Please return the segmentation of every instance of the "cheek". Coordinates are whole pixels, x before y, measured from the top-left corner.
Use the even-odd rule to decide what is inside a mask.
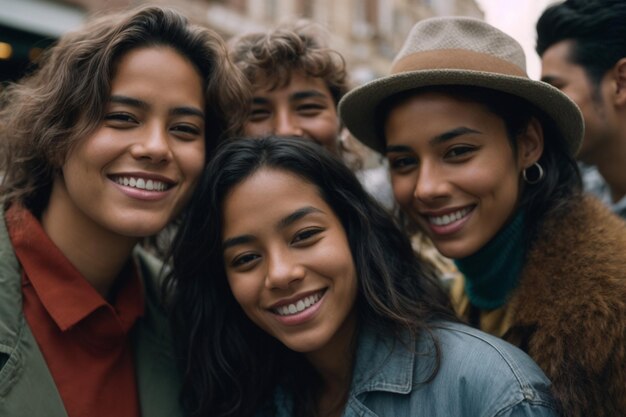
[[[403,176],[391,175],[391,183],[394,196],[395,199],[402,208],[410,206],[413,199],[413,192],[415,188],[415,179],[407,176]]]
[[[204,142],[203,144],[177,151],[177,159],[180,169],[188,181],[195,183],[201,175],[205,165],[205,151],[206,153]]]
[[[256,323],[256,321],[253,313],[259,303],[259,289],[257,285],[250,277],[232,276],[228,275],[228,283],[232,294],[235,300],[243,310],[246,316]]]
[[[513,210],[518,198],[519,190],[520,173],[511,165],[507,166],[501,166],[489,171],[484,171],[478,170],[474,173],[469,173],[465,180],[467,185],[467,189],[476,196],[484,199],[484,203],[493,202],[495,208],[504,212]]]
[[[328,275],[339,277],[342,279],[348,279],[353,281],[348,284],[351,285],[355,285],[356,269],[349,244],[347,240],[342,238],[337,240],[335,243],[327,248],[326,253],[322,253],[319,259],[322,265],[327,265],[327,267],[332,269],[328,271]],[[328,261],[333,260],[333,263]]]
[[[272,131],[271,123],[268,121],[261,122],[246,122],[244,128],[244,134],[247,136],[262,136],[271,133]]]

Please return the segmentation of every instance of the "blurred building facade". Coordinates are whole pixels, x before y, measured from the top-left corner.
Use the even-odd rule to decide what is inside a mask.
[[[208,6],[206,16],[207,23],[227,36],[237,35],[241,32],[273,27],[280,23],[299,18],[307,18],[322,24],[329,29],[331,46],[340,51],[346,59],[353,78],[357,84],[366,81],[388,72],[389,66],[395,54],[400,48],[411,27],[419,20],[436,15],[460,15],[483,18],[483,13],[474,0],[282,0],[220,0],[206,2]]]
[[[247,32],[268,29],[282,23],[305,17],[321,24],[329,30],[329,44],[345,56],[353,83],[359,84],[386,73],[392,60],[415,21],[429,17],[441,15],[464,15],[483,19],[484,15],[475,0],[0,0],[0,81],[16,77],[15,73],[24,70],[42,47],[46,47],[65,31],[77,26],[88,13],[128,7],[146,3],[168,5],[184,11],[197,23],[213,28],[227,38]],[[10,48],[12,52],[9,56],[3,55],[3,48]]]

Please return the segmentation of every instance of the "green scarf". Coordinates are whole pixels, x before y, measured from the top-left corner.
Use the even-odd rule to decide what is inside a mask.
[[[524,213],[520,210],[509,224],[499,231],[493,239],[475,253],[470,256],[454,261],[458,268],[465,276],[465,291],[472,305],[482,310],[493,310],[505,304],[510,293],[516,288],[523,265],[525,253],[524,246]]]

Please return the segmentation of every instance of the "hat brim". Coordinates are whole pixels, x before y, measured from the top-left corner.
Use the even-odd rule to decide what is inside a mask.
[[[377,112],[382,101],[398,93],[423,87],[457,85],[482,87],[511,94],[524,99],[540,110],[553,121],[567,143],[570,154],[575,156],[581,145],[584,132],[584,125],[582,115],[575,103],[559,90],[546,83],[522,77],[505,75],[489,72],[449,69],[439,69],[435,70],[422,70],[399,73],[378,79],[356,88],[345,95],[340,102],[338,108],[340,116],[345,125],[355,138],[379,153],[385,154],[385,139],[379,136],[377,125],[380,121]]]

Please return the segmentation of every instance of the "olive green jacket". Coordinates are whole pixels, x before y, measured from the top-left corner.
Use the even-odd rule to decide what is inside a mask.
[[[67,417],[63,403],[41,352],[25,319],[22,308],[21,267],[14,253],[2,213],[0,217],[0,417]],[[159,288],[157,283],[160,267],[159,261],[139,249],[134,253],[145,288],[145,313],[138,320],[132,332],[140,407],[142,416],[149,417],[175,417],[183,415],[179,402],[180,380],[173,354],[167,319],[159,303]]]

